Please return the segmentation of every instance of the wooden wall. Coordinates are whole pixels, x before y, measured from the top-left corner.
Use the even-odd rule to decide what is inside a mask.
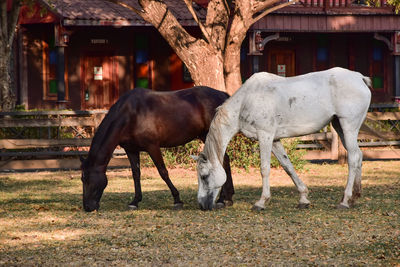
[[[339,16],[327,16],[325,13],[317,15],[313,14],[308,15],[296,14],[272,14],[265,17],[254,24],[253,28],[258,29],[263,29],[272,31],[289,32],[297,31],[298,32],[381,32],[394,31],[399,29],[400,21],[400,16],[392,14],[375,16],[371,15],[349,15],[343,14]]]

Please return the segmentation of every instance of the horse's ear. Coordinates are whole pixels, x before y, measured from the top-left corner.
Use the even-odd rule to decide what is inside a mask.
[[[190,155],[190,156],[193,160],[198,161],[199,160],[199,156],[194,155]]]
[[[198,159],[199,162],[203,163],[207,163],[207,158],[205,154],[201,153],[200,152]]]
[[[206,162],[207,160],[206,156],[202,153],[200,153],[199,156],[191,155],[189,156],[193,159],[198,162]]]

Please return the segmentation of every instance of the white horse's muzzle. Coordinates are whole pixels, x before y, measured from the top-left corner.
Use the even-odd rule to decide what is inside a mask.
[[[216,200],[218,196],[220,189],[219,187],[218,189],[216,189],[208,190],[206,195],[204,196],[199,196],[198,198],[198,202],[201,210],[211,210],[214,208]]]

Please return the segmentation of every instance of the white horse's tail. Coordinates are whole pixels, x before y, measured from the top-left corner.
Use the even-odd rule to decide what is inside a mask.
[[[368,87],[372,87],[372,82],[370,77],[364,76],[362,78],[364,82]]]

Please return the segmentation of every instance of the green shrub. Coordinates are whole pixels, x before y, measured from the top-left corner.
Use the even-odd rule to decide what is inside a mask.
[[[260,159],[259,146],[258,142],[250,139],[241,134],[237,134],[230,142],[227,149],[227,153],[230,158],[231,166],[241,168],[247,170],[251,167],[260,167]]]
[[[260,165],[260,157],[258,141],[254,141],[238,133],[230,142],[227,149],[227,152],[230,158],[231,166],[248,170],[252,167],[258,168]],[[203,143],[197,139],[182,146],[171,148],[162,149],[165,165],[170,168],[179,166],[187,168],[195,168],[195,162],[190,157],[190,155],[197,155],[202,151]],[[284,139],[282,142],[291,161],[296,169],[299,170],[303,169],[306,162],[307,161],[302,159],[304,152],[296,149],[299,142],[298,139],[292,139]],[[148,167],[154,166],[150,158],[146,153],[142,153],[141,164]],[[277,167],[280,165],[276,158],[273,155],[271,162],[271,167]]]
[[[198,155],[201,151],[202,146],[202,142],[199,140],[195,140],[193,141],[181,146],[165,149],[163,149],[163,153],[165,164],[170,167],[173,166],[192,167],[196,164],[194,164],[194,160],[189,156],[192,155]]]
[[[259,145],[258,141],[252,140],[238,133],[231,141],[228,147],[227,152],[231,160],[231,165],[235,167],[242,168],[247,170],[251,167],[260,167],[260,158]],[[299,143],[299,140],[294,138],[281,140],[283,144],[288,155],[295,169],[300,170],[305,166],[306,160],[301,159],[306,152],[295,149]],[[279,162],[272,153],[271,162],[271,167],[276,167],[281,166]]]
[[[281,141],[291,162],[296,170],[302,170],[307,161],[303,159],[303,155],[304,156],[306,152],[303,150],[297,150],[297,146],[300,142],[298,138],[288,138],[290,139],[285,139]],[[275,157],[272,157],[271,166],[276,167],[280,165],[278,161]]]

